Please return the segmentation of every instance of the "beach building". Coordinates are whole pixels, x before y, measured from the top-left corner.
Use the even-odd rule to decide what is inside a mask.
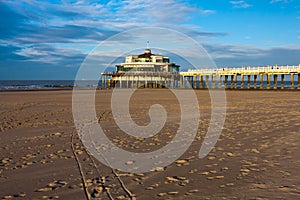
[[[137,55],[131,55],[126,57],[124,62],[116,66],[116,72],[108,72],[102,73],[102,86],[107,87],[133,88],[162,88],[166,87],[170,88],[179,87],[180,77],[179,70],[180,66],[175,64],[171,62],[169,57],[157,54],[153,54],[149,48],[146,48],[143,54]]]

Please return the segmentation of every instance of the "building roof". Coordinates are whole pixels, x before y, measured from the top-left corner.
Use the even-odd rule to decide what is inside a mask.
[[[138,54],[138,58],[151,58],[152,55],[156,55],[157,54],[152,54],[150,49],[146,48],[148,49],[145,49],[144,53],[139,55]]]
[[[151,58],[151,55],[155,55],[151,53],[145,53],[143,54],[138,55],[138,58]]]

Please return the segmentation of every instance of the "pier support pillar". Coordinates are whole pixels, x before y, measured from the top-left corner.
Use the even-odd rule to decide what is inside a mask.
[[[278,85],[277,86],[278,82],[278,75],[276,74],[273,75],[274,79],[274,84],[273,82],[274,86],[273,84],[273,89],[277,89]]]
[[[163,86],[162,81],[159,81],[158,86],[159,88],[163,88]]]
[[[247,89],[250,89],[251,87],[251,75],[248,75],[247,85]]]
[[[290,74],[291,78],[291,83],[290,81],[291,85],[291,89],[295,89],[295,74]]]
[[[234,89],[235,82],[234,79],[234,75],[231,75],[231,77],[230,82],[231,80],[230,84],[230,88],[233,89]]]
[[[105,88],[105,76],[103,75],[102,74],[101,81],[102,79],[101,88]]]
[[[234,77],[234,89],[237,89],[237,74],[235,74]]]
[[[205,80],[206,78],[205,82],[207,90],[209,87],[209,75],[204,76],[206,77]]]
[[[173,74],[171,77],[171,86],[169,87],[174,88],[175,86],[175,79]],[[195,88],[196,83],[194,86]],[[194,76],[194,78],[195,78],[195,77]],[[162,85],[161,84],[161,86],[162,86]]]
[[[193,76],[193,88],[196,89],[197,87],[197,81],[196,76]]]
[[[254,87],[253,85],[254,89],[257,89],[257,75],[254,75]]]
[[[269,74],[267,74],[267,89],[270,89],[270,85],[271,75]]]
[[[263,74],[260,74],[260,89],[263,89]]]
[[[244,89],[244,76],[245,75],[241,74],[241,83],[240,88],[243,89]]]
[[[228,89],[228,75],[225,75],[225,89]]]
[[[222,88],[222,75],[219,75],[218,78],[218,88]]]
[[[212,75],[212,89],[215,89],[215,77],[216,76]]]
[[[199,77],[200,79],[199,88],[202,89],[203,89],[203,76],[201,74]]]
[[[297,89],[300,90],[300,74],[298,74],[298,85]]]
[[[122,88],[122,83],[121,76],[119,82],[119,87]]]
[[[281,76],[281,89],[283,90],[285,88],[285,84],[284,86],[285,82],[285,76],[283,73]]]

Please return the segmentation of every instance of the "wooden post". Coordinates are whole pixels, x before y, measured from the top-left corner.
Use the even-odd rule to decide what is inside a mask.
[[[250,89],[251,87],[251,75],[248,75],[248,78],[247,83],[248,81],[247,85],[247,89]]]
[[[119,80],[119,87],[122,88],[122,77],[120,75]]]
[[[260,89],[263,89],[263,74],[260,74]]]
[[[257,75],[254,75],[254,89],[257,89]]]
[[[205,84],[206,84],[206,88],[209,88],[209,76],[208,75],[204,76],[206,77]]]
[[[278,82],[278,75],[276,74],[273,75],[274,79],[274,84],[273,82],[274,86],[273,84],[273,89],[277,89],[278,85],[277,86]]]
[[[283,73],[281,76],[281,88],[282,90],[286,87],[285,86],[284,84],[285,84],[284,80],[285,82],[285,75]]]
[[[295,89],[294,75],[295,74],[291,74],[291,88],[294,89]],[[298,76],[299,76],[299,75],[298,74]]]
[[[203,89],[203,77],[204,76],[200,75],[200,81],[199,85],[200,89]]]
[[[161,80],[159,80],[158,83],[158,87],[161,88],[162,88],[163,85]]]
[[[110,88],[111,88],[111,83],[110,85],[111,81],[110,79],[107,79],[107,87]]]
[[[234,89],[237,89],[237,74],[235,74],[234,77]]]
[[[243,89],[244,87],[244,76],[245,75],[241,74],[241,83],[240,88]]]
[[[215,77],[213,73],[212,75],[212,89],[216,88],[215,87]]]
[[[270,89],[270,83],[271,75],[269,74],[267,74],[267,89]]]
[[[171,88],[174,88],[174,75],[172,73],[171,78]]]
[[[234,89],[235,85],[234,75],[231,75],[230,80],[230,88],[233,89]]]
[[[102,81],[101,88],[105,88],[105,77],[102,73]]]
[[[195,74],[193,77],[193,88],[196,89],[197,87],[197,80]]]
[[[298,88],[297,88],[299,91],[300,87],[300,74],[298,74]]]
[[[228,75],[225,75],[225,89],[228,89]]]
[[[219,75],[218,80],[218,88],[222,88],[222,75]]]

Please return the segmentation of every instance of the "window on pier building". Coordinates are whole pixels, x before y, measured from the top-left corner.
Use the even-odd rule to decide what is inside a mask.
[[[177,65],[171,65],[173,66],[169,66],[168,69],[169,72],[179,72],[179,66]]]
[[[119,71],[124,71],[124,67],[120,65],[116,65],[116,69],[117,73]]]
[[[163,62],[165,63],[169,63],[169,58],[167,57],[163,57]]]

